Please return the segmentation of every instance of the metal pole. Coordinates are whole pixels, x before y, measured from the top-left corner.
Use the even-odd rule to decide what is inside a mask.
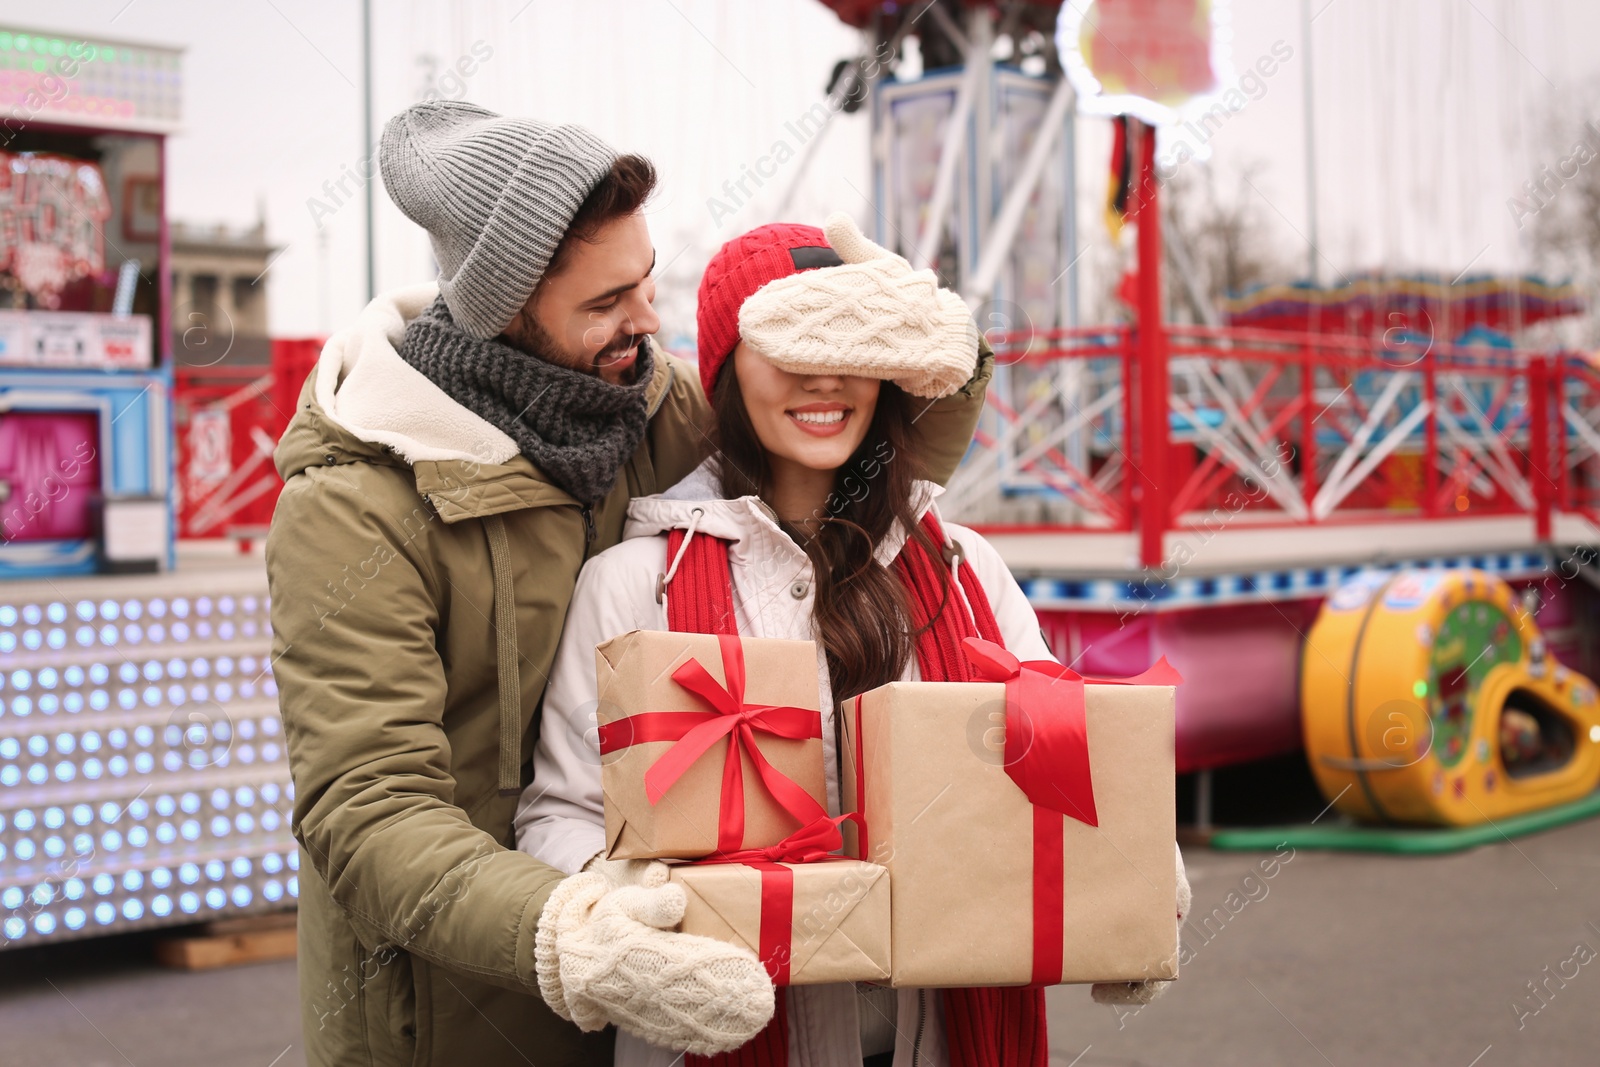
[[[1063,217],[1065,225],[1063,252],[1069,259],[1065,274],[1066,306],[1065,321],[1059,324],[1076,329],[1080,324],[1078,270],[1077,184],[1076,113],[1067,116],[1062,134],[1064,151],[1065,195]]]
[[[1167,525],[1167,471],[1169,386],[1161,285],[1162,247],[1158,185],[1154,162],[1156,129],[1130,118],[1128,131],[1139,136],[1137,183],[1137,335],[1135,351],[1138,362],[1141,424],[1139,462],[1144,484],[1139,523],[1141,565],[1159,568],[1164,558],[1164,535]]]
[[[1313,286],[1319,285],[1319,247],[1315,151],[1313,54],[1310,0],[1301,0],[1303,69],[1303,91],[1306,185],[1308,224],[1308,279]]]
[[[1527,383],[1530,424],[1529,475],[1533,484],[1535,505],[1536,537],[1541,544],[1551,541],[1552,517],[1552,487],[1550,455],[1550,428],[1549,407],[1551,399],[1549,365],[1544,354],[1535,354],[1528,360]]]
[[[973,118],[975,163],[971,239],[960,242],[960,280],[964,282],[976,269],[979,252],[987,238],[993,218],[994,195],[992,185],[995,175],[993,152],[995,120],[993,93],[994,85],[992,52],[994,41],[993,12],[981,5],[970,8],[967,36],[971,46],[970,55],[982,58],[983,75],[976,85],[977,95],[973,102]]]
[[[363,92],[363,146],[360,158],[365,159],[372,155],[374,145],[373,122],[372,5],[370,0],[362,0]],[[364,186],[365,240],[365,272],[366,302],[370,303],[376,295],[375,280],[374,220],[375,214],[375,181],[369,177]]]
[[[1208,835],[1212,829],[1212,806],[1213,791],[1212,770],[1203,769],[1197,772],[1195,784],[1196,790],[1195,797],[1196,803],[1195,830],[1201,834]]]

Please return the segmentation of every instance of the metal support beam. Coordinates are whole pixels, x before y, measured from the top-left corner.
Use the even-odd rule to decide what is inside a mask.
[[[987,73],[989,65],[987,56],[979,57],[969,50],[966,54],[966,68],[946,128],[933,190],[911,262],[916,269],[930,268],[937,253],[952,205],[957,165],[963,157],[968,123],[980,81]]]
[[[1213,829],[1213,789],[1212,770],[1203,769],[1196,773],[1195,784],[1195,827],[1198,832],[1207,834]]]
[[[375,151],[373,103],[372,14],[372,0],[362,0],[362,47],[363,51],[362,94],[363,150],[361,158],[368,158]],[[375,188],[378,183],[370,175],[364,186],[365,248],[365,274],[366,302],[370,303],[376,295],[375,262]]]
[[[934,4],[925,10],[931,15],[933,20],[952,43],[966,56],[971,57],[971,45],[966,35],[942,6]]]
[[[1219,328],[1222,324],[1221,317],[1199,283],[1198,275],[1181,230],[1174,225],[1167,233],[1166,248],[1202,325]]]
[[[1068,79],[1063,77],[1058,81],[1022,169],[1008,193],[998,216],[985,241],[973,277],[962,287],[969,304],[977,304],[991,296],[1001,268],[1008,258],[1023,215],[1057,143],[1057,138],[1069,115],[1074,96]]]

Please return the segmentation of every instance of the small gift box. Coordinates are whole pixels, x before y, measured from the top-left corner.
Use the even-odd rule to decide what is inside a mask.
[[[1050,661],[1021,663],[997,645],[968,638],[965,649],[983,682],[895,682],[855,698],[845,709],[844,769],[846,806],[856,808],[855,827],[847,827],[848,853],[890,870],[892,986],[971,986],[1169,979],[1177,977],[1177,949],[1172,685],[1180,679],[1164,662],[1134,680],[1087,679]]]
[[[599,740],[607,849],[611,858],[689,858],[772,845],[826,813],[816,652],[813,642],[635,630],[597,646]]]
[[[882,866],[828,854],[842,845],[835,820],[824,818],[776,847],[716,855],[700,862],[673,865],[670,878],[685,888],[686,908],[681,930],[746,947],[760,958],[777,986],[857,981],[886,981],[890,976],[890,879]]]

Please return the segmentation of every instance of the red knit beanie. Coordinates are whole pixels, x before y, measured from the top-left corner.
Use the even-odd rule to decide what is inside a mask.
[[[739,341],[738,315],[742,304],[766,284],[808,269],[838,265],[842,262],[829,245],[822,230],[813,226],[776,222],[759,227],[725,243],[706,267],[698,292],[698,365],[703,386],[709,399],[720,371]]]

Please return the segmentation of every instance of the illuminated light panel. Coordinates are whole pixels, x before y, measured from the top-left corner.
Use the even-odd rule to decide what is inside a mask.
[[[160,131],[173,129],[181,118],[182,89],[181,54],[177,49],[154,45],[120,43],[73,35],[45,34],[10,26],[0,27],[0,105],[33,116],[52,116],[82,124],[101,124]]]
[[[260,591],[208,590],[204,595],[111,595],[116,580],[95,579],[95,596],[25,595],[21,584],[0,590],[0,651],[6,654],[0,677],[0,949],[291,907],[298,894],[298,852],[289,830],[293,799],[270,665],[269,601]]]

